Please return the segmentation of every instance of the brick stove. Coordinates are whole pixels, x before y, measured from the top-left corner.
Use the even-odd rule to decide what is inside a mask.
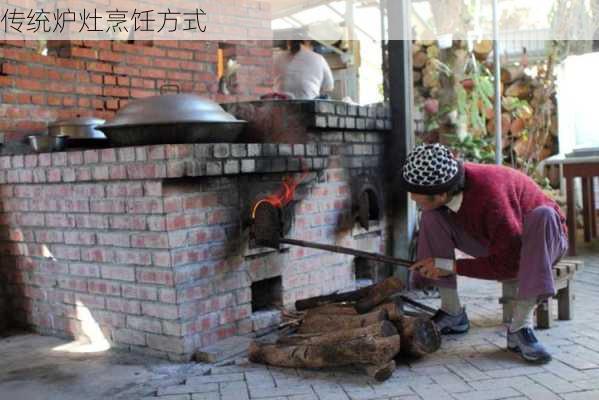
[[[0,334],[1,336],[8,327],[8,320],[9,316],[7,300],[8,296],[5,286],[5,282],[1,281],[0,284]]]
[[[90,337],[90,326],[100,332],[112,345],[176,360],[188,360],[196,349],[233,335],[258,332],[278,322],[277,306],[292,308],[295,300],[355,287],[355,277],[385,272],[385,268],[346,256],[307,248],[283,246],[279,251],[256,246],[250,238],[251,208],[255,202],[279,189],[284,177],[302,178],[291,204],[286,231],[290,237],[350,247],[373,252],[389,253],[389,191],[382,179],[383,147],[390,128],[388,110],[382,105],[360,107],[335,102],[269,101],[228,104],[228,111],[250,122],[241,144],[185,144],[116,148],[0,157],[0,227],[1,275],[6,284],[6,306],[19,324],[44,334],[80,338]]]

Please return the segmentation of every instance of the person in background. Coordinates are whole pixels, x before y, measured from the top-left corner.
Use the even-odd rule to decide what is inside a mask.
[[[274,92],[290,94],[296,99],[314,99],[333,90],[334,86],[332,71],[323,56],[314,52],[311,41],[305,40],[287,41],[288,51],[277,57],[274,62]]]
[[[552,268],[566,252],[568,242],[565,218],[557,203],[545,195],[536,183],[526,175],[510,167],[463,162],[455,158],[448,148],[438,143],[417,146],[408,156],[400,177],[402,187],[423,211],[418,242],[417,261],[412,267],[415,286],[438,286],[441,297],[441,307],[433,318],[442,333],[466,333],[469,328],[469,320],[458,296],[456,275],[460,275],[483,279],[512,282],[518,285],[512,320],[507,331],[507,348],[518,353],[528,362],[543,363],[551,361],[551,355],[534,335],[532,315],[539,302],[556,294]],[[456,249],[468,254],[470,258],[455,259]]]

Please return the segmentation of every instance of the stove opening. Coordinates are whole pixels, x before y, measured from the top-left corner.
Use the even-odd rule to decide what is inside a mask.
[[[354,270],[357,287],[364,287],[381,281],[387,278],[393,274],[393,267],[387,264],[368,259],[361,257],[355,257],[354,262]]]
[[[363,191],[361,199],[364,203],[362,207],[364,208],[367,213],[368,220],[372,220],[377,221],[380,219],[379,202],[378,197],[374,189],[367,189]]]
[[[359,281],[372,281],[373,277],[372,269],[369,260],[362,257],[355,257],[354,261],[355,271],[355,279]]]
[[[376,227],[382,218],[381,199],[379,195],[380,192],[379,188],[380,186],[375,178],[368,175],[362,175],[354,177],[351,182],[352,192],[353,214],[360,227],[367,231],[372,227]]]
[[[282,280],[280,276],[276,277],[254,282],[251,286],[252,298],[252,313],[263,311],[276,310],[282,306]]]

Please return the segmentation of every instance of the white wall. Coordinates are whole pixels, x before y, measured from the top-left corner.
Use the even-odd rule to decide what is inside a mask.
[[[558,67],[558,85],[557,89],[558,99],[559,138],[560,153],[565,154],[577,148],[599,148],[599,53],[591,53],[577,56],[570,56]]]

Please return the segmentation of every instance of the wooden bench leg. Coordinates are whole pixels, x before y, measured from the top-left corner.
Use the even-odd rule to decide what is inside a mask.
[[[597,237],[597,226],[596,209],[595,204],[596,204],[594,187],[594,183],[595,177],[590,177],[592,178],[589,178],[590,185],[591,207],[591,223],[592,237],[595,238]]]
[[[567,219],[568,231],[571,233],[568,235],[569,243],[568,256],[576,256],[576,214],[574,194],[574,178],[571,176],[566,176],[566,187],[567,209]]]
[[[570,279],[566,287],[558,291],[557,295],[558,303],[558,320],[569,320],[573,319],[574,315],[574,294],[573,279]]]
[[[584,235],[584,241],[589,243],[592,239],[592,222],[591,209],[593,208],[591,205],[591,196],[589,184],[589,178],[583,177],[581,180],[582,186],[583,206],[582,213],[583,217]]]
[[[552,310],[553,304],[551,298],[543,302],[538,305],[536,310],[537,316],[537,329],[547,329],[551,328],[552,320]]]

